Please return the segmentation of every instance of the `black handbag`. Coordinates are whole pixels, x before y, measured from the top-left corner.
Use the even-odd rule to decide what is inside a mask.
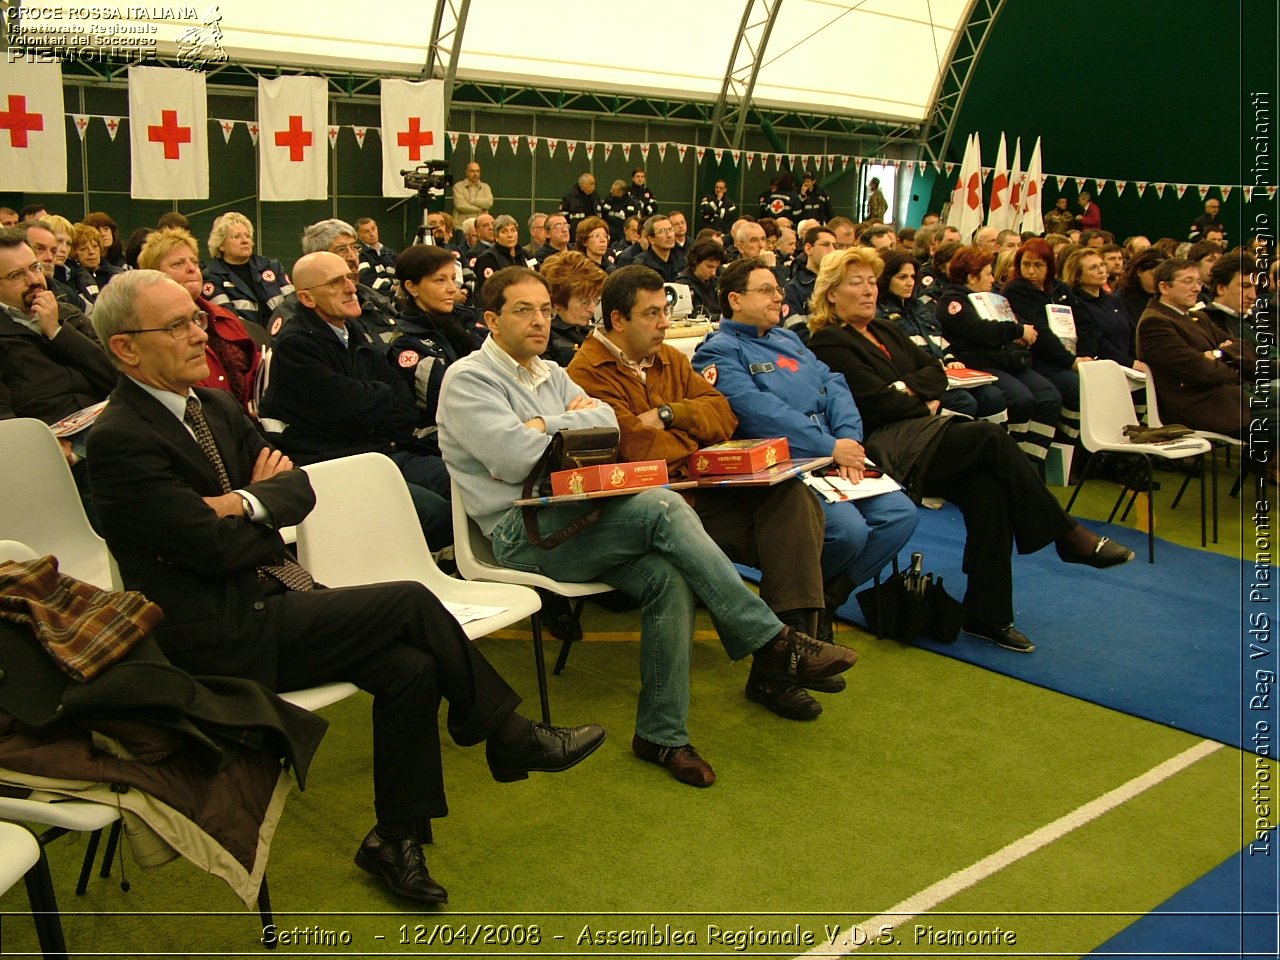
[[[611,426],[562,430],[553,435],[545,450],[524,481],[522,498],[527,499],[535,496],[551,496],[550,473],[618,461],[619,431]],[[530,543],[543,549],[553,549],[600,519],[601,510],[596,508],[555,533],[544,537],[538,531],[536,507],[524,506],[522,512],[526,535]]]
[[[997,361],[1000,368],[1008,372],[1017,373],[1022,371],[1031,366],[1033,359],[1032,352],[1027,348],[1011,342],[1001,346],[997,352]]]
[[[856,598],[869,627],[876,630],[880,635],[906,643],[923,636],[944,644],[956,641],[963,624],[963,604],[948,594],[944,588],[942,579],[922,572],[923,554],[913,553],[911,569],[894,574],[876,586],[859,592]]]

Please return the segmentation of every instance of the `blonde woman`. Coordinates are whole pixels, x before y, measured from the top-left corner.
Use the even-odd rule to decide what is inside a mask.
[[[208,242],[209,261],[205,265],[203,295],[214,303],[227,308],[243,319],[265,326],[273,310],[294,288],[280,261],[254,254],[254,228],[248,218],[238,212],[229,212],[215,220]]]

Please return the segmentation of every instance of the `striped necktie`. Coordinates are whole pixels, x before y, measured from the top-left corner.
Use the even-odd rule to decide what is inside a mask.
[[[202,451],[214,467],[218,477],[220,489],[224,493],[232,492],[232,487],[222,459],[199,401],[193,393],[187,399],[184,420],[191,428]],[[286,556],[275,563],[261,565],[256,569],[260,579],[271,577],[290,590],[305,592],[314,589],[314,580],[309,572],[299,564]]]

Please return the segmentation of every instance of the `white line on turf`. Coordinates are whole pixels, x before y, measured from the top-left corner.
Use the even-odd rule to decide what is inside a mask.
[[[946,900],[1128,801],[1222,748],[1223,744],[1204,740],[1146,772],[969,866],[950,875],[895,905],[885,912],[858,925],[864,935],[846,932],[834,943],[824,944],[802,955],[803,960],[837,960],[854,952],[868,942],[874,943],[883,926],[900,927]]]

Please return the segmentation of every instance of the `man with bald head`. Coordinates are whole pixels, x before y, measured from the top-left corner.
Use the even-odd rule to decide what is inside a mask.
[[[415,438],[418,416],[412,391],[386,360],[385,351],[356,320],[361,316],[356,274],[341,256],[323,250],[302,256],[292,273],[299,304],[298,315],[279,331],[272,356],[269,387],[260,407],[262,418],[279,421],[283,432],[273,435],[277,446],[300,465],[372,451],[386,454],[397,464],[406,480],[430,548],[438,551],[452,542],[448,475],[433,443]]]
[[[465,167],[465,178],[453,184],[454,208],[454,217],[459,223],[466,218],[475,217],[490,210],[495,202],[491,186],[481,180],[481,166],[473,160]]]

